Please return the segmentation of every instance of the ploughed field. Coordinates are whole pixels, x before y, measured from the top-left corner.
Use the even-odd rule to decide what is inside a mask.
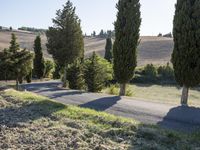
[[[148,36],[142,36],[140,42],[138,49],[138,66],[143,66],[143,65],[151,63],[156,64],[165,64],[170,61],[171,55],[173,48],[173,39],[171,38],[162,37]],[[106,39],[102,38],[86,37],[85,39],[84,37],[85,47],[85,53],[86,57],[90,56],[94,51],[101,55],[102,56],[104,56],[105,49]],[[21,48],[26,48],[30,50],[33,50],[33,46],[34,40],[37,34],[36,33],[15,31],[14,33],[15,33],[18,38],[18,42],[20,43]],[[9,47],[9,43],[11,38],[11,33],[13,32],[7,31],[0,31],[0,50],[2,50]],[[46,37],[43,33],[43,35],[41,35],[42,41],[42,46],[44,50],[44,53],[45,57],[52,57],[47,53],[45,43],[46,45]]]

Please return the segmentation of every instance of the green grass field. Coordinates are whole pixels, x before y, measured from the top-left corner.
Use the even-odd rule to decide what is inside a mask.
[[[132,97],[139,99],[164,103],[176,104],[180,104],[181,90],[181,88],[174,86],[169,86],[153,85],[141,84],[137,84],[135,85],[129,85],[128,88],[129,93],[132,93],[131,96]],[[200,88],[195,88],[197,89],[190,89],[189,94],[189,105],[194,106],[200,106]],[[104,93],[110,94],[113,92],[110,92],[110,88],[108,88],[103,90]],[[114,89],[114,94],[117,94],[119,89],[118,88]]]
[[[200,133],[191,134],[181,133],[165,130],[155,126],[144,125],[134,120],[117,117],[109,114],[88,109],[85,109],[73,106],[68,106],[52,101],[45,97],[40,96],[27,92],[19,92],[12,90],[7,90],[0,93],[0,149],[78,149],[110,150],[137,149],[144,150],[149,149],[160,150],[175,149],[179,150],[194,149],[200,147]]]

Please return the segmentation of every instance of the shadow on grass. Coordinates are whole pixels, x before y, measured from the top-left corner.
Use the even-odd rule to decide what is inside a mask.
[[[200,108],[191,107],[181,106],[177,106],[179,107],[172,108],[163,119],[162,121],[158,122],[158,125],[168,128],[176,129],[182,131],[193,131],[197,129],[200,129]]]
[[[108,97],[100,98],[90,102],[80,105],[80,107],[93,109],[97,111],[104,111],[109,108],[116,104],[117,104],[117,102],[121,100],[121,97],[117,96],[113,96],[115,97]]]
[[[35,102],[27,104],[19,105],[19,107],[12,107],[0,109],[0,125],[5,125],[9,127],[15,127],[19,125],[19,123],[24,123],[33,121],[39,119],[43,117],[48,117],[52,119],[56,117],[52,117],[52,113],[61,110],[65,108],[65,105],[47,100],[45,100],[43,101]]]
[[[181,87],[175,84],[139,84],[135,83],[137,84],[132,84],[130,85],[134,85],[138,87],[151,87],[157,85],[157,86],[168,87],[174,87],[180,90],[181,88]]]

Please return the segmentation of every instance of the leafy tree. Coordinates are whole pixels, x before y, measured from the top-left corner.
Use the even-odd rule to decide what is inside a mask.
[[[99,37],[103,38],[104,36],[104,32],[102,28],[99,34]]]
[[[109,30],[107,32],[107,38],[111,38],[112,36],[112,32],[113,31]]]
[[[77,59],[74,63],[70,64],[70,65],[67,72],[67,79],[69,82],[69,88],[79,90],[84,89],[85,82],[84,79],[83,64],[78,60]]]
[[[152,64],[147,64],[144,69],[145,76],[146,75],[150,77],[155,78],[156,78],[157,74],[158,74],[157,71],[156,67]]]
[[[61,77],[60,72],[62,68],[60,67],[58,63],[55,62],[54,66],[55,64],[55,69],[53,73],[53,79],[60,79]]]
[[[80,20],[76,14],[75,13],[75,7],[73,7],[73,5],[69,0],[64,6],[62,10],[58,10],[56,14],[56,18],[54,19],[53,20],[54,26],[49,28],[49,29],[46,34],[47,34],[47,39],[48,43],[47,44],[48,52],[53,55],[54,60],[58,63],[60,67],[64,68],[64,77],[63,86],[66,87],[66,72],[68,65],[78,58],[83,59],[84,57],[84,45],[81,27],[80,26]]]
[[[30,72],[26,77],[26,79],[27,83],[31,83],[32,81],[32,69]]]
[[[96,55],[95,52],[94,52],[92,56],[88,59],[85,62],[85,81],[87,85],[88,89],[88,91],[93,92],[98,92],[102,90],[105,85],[107,81],[112,79],[112,65],[106,60]]]
[[[189,88],[192,87],[196,86],[200,84],[200,74],[199,76],[200,70],[200,45],[199,41],[200,37],[200,20],[199,22],[200,14],[200,1],[198,0],[178,0],[176,6],[176,10],[174,18],[174,26],[173,30],[174,42],[175,43],[173,52],[172,57],[172,61],[174,68],[176,81],[177,81],[179,85],[183,87],[181,100],[181,104],[183,105],[187,105],[188,103],[188,96]]]
[[[134,73],[134,70],[137,64],[137,60],[136,51],[139,41],[139,34],[141,21],[140,14],[140,5],[139,0],[119,0],[118,4],[117,5],[118,12],[117,16],[117,20],[115,23],[115,35],[116,39],[115,40],[113,49],[114,63],[114,71],[115,77],[120,84],[120,95],[123,96],[125,95],[126,85],[133,77]]]
[[[4,49],[1,53],[0,51],[0,69],[1,67],[0,72],[0,80],[6,80],[6,81],[11,79],[15,79],[12,74],[13,74],[11,68],[12,70],[12,65],[11,54],[8,49]]]
[[[92,36],[95,37],[96,37],[96,32],[94,30]]]
[[[41,44],[41,40],[40,36],[37,36],[34,42],[34,50],[35,54],[34,63],[34,73],[37,77],[38,78],[40,79],[44,77],[45,69],[45,61],[44,61],[42,49]]]
[[[163,78],[168,79],[174,80],[174,71],[172,67],[171,67],[169,63],[168,62],[166,66],[160,66],[158,69],[158,74],[162,76]]]
[[[112,62],[112,39],[111,38],[107,38],[106,41],[105,51],[105,55],[104,58],[110,62]]]
[[[55,70],[55,63],[51,60],[47,59],[46,61],[45,59],[45,70],[44,77],[47,78],[53,78],[53,73]]]

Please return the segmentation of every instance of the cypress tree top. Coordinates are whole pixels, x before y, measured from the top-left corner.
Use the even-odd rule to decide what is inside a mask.
[[[112,62],[112,39],[111,38],[107,38],[106,41],[105,51],[105,55],[104,58],[110,62]]]
[[[12,33],[11,36],[11,38],[9,50],[11,52],[16,52],[16,51],[20,50],[19,44],[16,42],[17,38],[15,35],[15,34]]]

